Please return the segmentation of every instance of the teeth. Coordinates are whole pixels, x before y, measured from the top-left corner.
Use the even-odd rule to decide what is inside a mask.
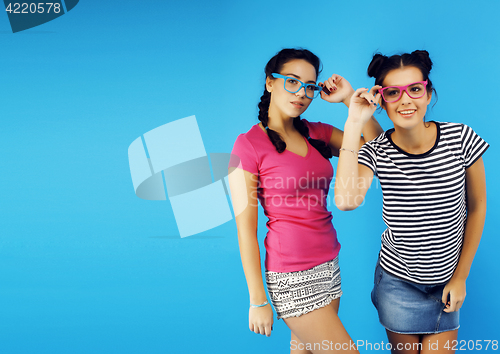
[[[410,114],[416,111],[414,110],[406,110],[404,111],[400,111],[400,114]]]

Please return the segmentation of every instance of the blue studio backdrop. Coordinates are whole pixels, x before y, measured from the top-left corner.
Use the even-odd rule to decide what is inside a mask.
[[[467,123],[492,146],[484,155],[488,195],[488,209],[483,237],[467,282],[467,297],[461,312],[460,341],[500,340],[496,294],[500,292],[498,256],[499,202],[500,191],[496,179],[500,140],[497,136],[500,39],[497,23],[500,1],[440,1],[422,0],[418,2],[320,1],[312,3],[289,1],[123,1],[59,1],[65,12],[34,27],[7,13],[0,16],[2,99],[1,109],[0,286],[0,353],[288,353],[291,335],[283,321],[276,321],[270,339],[248,331],[248,294],[240,259],[235,222],[231,214],[212,228],[182,238],[172,200],[146,200],[136,196],[129,163],[129,147],[136,140],[140,156],[154,156],[146,133],[185,117],[196,116],[197,136],[192,151],[183,146],[194,137],[191,130],[178,129],[166,154],[174,158],[187,150],[209,155],[215,182],[212,153],[228,154],[238,134],[245,132],[257,121],[257,105],[264,87],[264,66],[275,53],[285,47],[304,47],[316,53],[324,63],[320,81],[335,73],[345,76],[355,88],[372,86],[374,81],[366,76],[366,69],[375,51],[390,54],[418,49],[428,49],[435,64],[431,77],[440,99],[428,112],[427,119]],[[353,339],[372,344],[388,341],[369,298],[383,224],[381,188],[374,181],[363,206],[352,212],[342,212],[330,205],[342,248],[340,256],[344,294],[339,315]],[[316,99],[302,117],[343,128],[347,113],[346,107]],[[197,224],[204,218],[203,209],[194,206],[187,223]],[[259,239],[264,250],[265,216],[259,212]],[[375,116],[386,130],[392,125],[383,111]],[[167,176],[160,174],[155,188],[163,189]]]

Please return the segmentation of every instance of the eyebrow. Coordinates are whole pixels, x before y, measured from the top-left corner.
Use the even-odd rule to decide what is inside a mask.
[[[426,80],[421,80],[423,81],[418,81],[405,85],[393,85],[383,86],[383,88],[390,87],[399,87],[397,88],[402,87],[409,86],[420,83]]]
[[[285,74],[285,76],[292,76],[300,80],[301,80],[300,76],[296,75],[292,73],[288,74]],[[316,84],[316,82],[312,80],[310,80],[305,83],[311,83]]]

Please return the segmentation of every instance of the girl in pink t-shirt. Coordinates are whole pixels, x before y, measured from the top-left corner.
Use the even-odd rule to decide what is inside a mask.
[[[340,348],[345,352],[357,352],[356,347],[337,316],[341,293],[338,254],[340,248],[327,206],[327,196],[333,173],[333,169],[329,160],[333,155],[338,156],[344,133],[328,124],[309,122],[299,117],[318,94],[327,102],[342,102],[348,106],[354,91],[348,81],[337,75],[332,76],[322,83],[316,84],[320,68],[320,60],[308,50],[294,49],[283,49],[268,62],[265,69],[266,79],[264,91],[258,106],[260,123],[255,125],[246,133],[238,136],[233,149],[229,177],[242,261],[250,297],[249,326],[251,331],[270,336],[273,322],[273,311],[267,300],[262,278],[259,247],[257,239],[257,197],[269,219],[267,223],[265,272],[270,301],[276,310],[278,319],[283,318],[292,333],[291,349],[292,353],[331,352]],[[373,117],[363,130],[363,134],[368,140],[374,138],[383,131]],[[360,138],[359,147],[364,143],[364,138]]]

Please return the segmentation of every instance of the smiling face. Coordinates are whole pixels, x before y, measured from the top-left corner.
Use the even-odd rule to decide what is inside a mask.
[[[428,104],[430,103],[432,96],[432,92],[428,92],[423,96],[417,99],[409,97],[407,93],[403,92],[399,100],[391,103],[383,102],[382,106],[386,111],[389,117],[394,124],[395,128],[411,129],[422,124],[423,124]],[[424,80],[422,73],[418,68],[411,66],[404,67],[392,70],[388,73],[383,81],[383,87],[392,86],[403,86]]]
[[[266,88],[271,94],[271,99],[269,109],[269,117],[278,116],[282,118],[297,117],[307,109],[312,100],[306,96],[304,87],[295,93],[291,93],[285,90],[284,85],[284,79],[280,78],[272,78],[268,77],[266,80]],[[296,78],[305,83],[316,84],[317,73],[313,65],[302,59],[294,59],[284,64],[279,74]]]

